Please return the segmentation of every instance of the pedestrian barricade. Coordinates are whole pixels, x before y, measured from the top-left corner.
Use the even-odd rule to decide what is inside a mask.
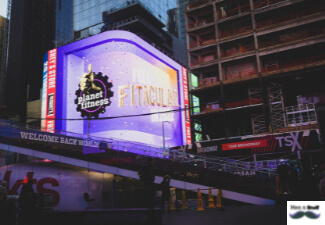
[[[198,188],[197,195],[197,211],[204,211],[203,204],[202,196],[200,190],[200,188]]]
[[[187,203],[185,190],[182,190],[182,209],[187,209],[188,208]]]
[[[209,188],[208,203],[208,208],[216,208],[215,204],[214,203],[214,199],[212,194],[212,190],[213,189]]]
[[[220,209],[224,209],[224,205],[222,204],[222,200],[221,191],[219,188],[217,191],[217,195],[216,208]]]
[[[169,206],[169,211],[174,211],[175,209],[174,203],[173,196],[175,192],[175,190],[173,189],[170,190]]]

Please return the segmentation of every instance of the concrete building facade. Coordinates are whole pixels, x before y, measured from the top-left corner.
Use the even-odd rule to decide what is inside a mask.
[[[263,135],[304,130],[318,129],[324,119],[322,109],[325,102],[325,88],[323,83],[325,68],[325,16],[325,1],[314,0],[310,1],[292,0],[198,0],[187,5],[186,13],[187,25],[187,41],[189,65],[192,73],[190,77],[191,83],[192,106],[196,106],[192,112],[193,129],[196,134],[196,141],[237,137],[244,137],[248,135]]]
[[[43,66],[43,56],[49,50],[72,41],[72,1],[38,0],[11,0],[11,6],[9,32],[8,64],[7,69],[6,94],[6,103],[8,106],[8,114],[18,116],[21,120],[25,120],[27,105],[27,101],[32,101],[39,100],[42,86]]]

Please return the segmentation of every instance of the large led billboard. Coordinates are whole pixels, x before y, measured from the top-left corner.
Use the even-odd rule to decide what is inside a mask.
[[[187,82],[187,73],[186,69],[167,56],[150,45],[134,34],[126,31],[108,31],[50,51],[44,56],[44,68],[42,100],[42,117],[47,119],[42,123],[44,130],[51,132],[58,130],[87,134],[94,136],[140,142],[148,144],[162,146],[165,138],[165,147],[173,147],[192,143],[191,139],[189,115],[189,110],[185,110],[189,105]]]

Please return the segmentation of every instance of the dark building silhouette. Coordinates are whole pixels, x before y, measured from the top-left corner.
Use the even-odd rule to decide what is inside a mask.
[[[173,51],[172,46],[172,38],[170,34],[163,30],[164,24],[154,16],[145,9],[141,4],[137,3],[133,3],[123,8],[115,10],[108,10],[103,12],[102,15],[104,24],[101,29],[101,32],[112,30],[127,30],[138,35],[143,39],[152,44],[157,48],[163,51],[169,55],[172,55]]]
[[[135,1],[123,1],[119,4],[116,2],[109,1],[97,2],[99,3],[88,1],[80,2],[76,2],[74,16],[74,38],[77,40],[109,30],[125,30],[134,33],[170,57],[187,67],[187,62],[186,47],[184,43],[177,38],[176,27],[177,29],[176,21],[173,22],[173,27],[172,32],[167,32],[166,25],[168,21],[168,12],[174,12],[175,18],[176,20],[176,1],[171,4],[164,3],[160,1],[152,1],[150,5],[148,2],[139,0]],[[87,5],[91,5],[91,8],[83,8]],[[99,15],[103,16],[100,18],[97,16]]]
[[[2,106],[3,102],[3,96],[4,90],[3,92],[5,77],[4,73],[5,71],[5,66],[6,48],[6,42],[7,44],[6,35],[6,27],[8,23],[8,20],[4,17],[0,16],[0,103]]]
[[[8,113],[15,114],[24,117],[26,114],[26,102],[40,99],[40,94],[42,86],[43,64],[43,56],[49,50],[72,41],[72,12],[73,8],[72,1],[52,0],[12,0],[9,32],[9,48],[7,72],[6,95],[6,103],[8,106]]]
[[[178,38],[184,42],[186,44],[187,39],[186,38],[186,28],[185,15],[187,7],[187,3],[188,5],[191,1],[192,2],[196,0],[177,0],[176,16],[177,26]],[[172,18],[171,20],[173,20]]]

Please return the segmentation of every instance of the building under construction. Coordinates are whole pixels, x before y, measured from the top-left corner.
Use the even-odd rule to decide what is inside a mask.
[[[192,120],[196,141],[241,137],[249,135],[267,135],[310,130],[318,130],[322,115],[322,106],[325,102],[325,1],[321,0],[200,0],[189,3],[186,10],[188,55],[191,72],[190,81],[192,100]]]

